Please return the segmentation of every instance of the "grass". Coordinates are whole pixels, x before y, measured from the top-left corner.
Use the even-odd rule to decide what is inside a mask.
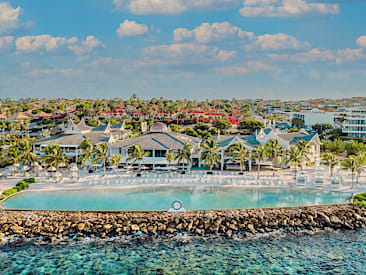
[[[2,193],[0,196],[0,201],[11,195],[21,191],[29,188],[29,183],[34,183],[35,181],[35,179],[33,178],[28,178],[30,179],[25,179],[20,181],[12,188],[6,190],[2,192]]]
[[[363,194],[358,194],[354,196],[353,200],[353,204],[363,206],[361,207],[366,207],[366,193],[361,193]]]

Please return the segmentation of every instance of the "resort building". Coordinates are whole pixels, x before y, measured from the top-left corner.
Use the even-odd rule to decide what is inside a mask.
[[[192,150],[192,161],[188,165],[191,168],[192,164],[198,166],[199,158],[199,146],[202,138],[193,137],[183,134],[173,132],[163,123],[157,122],[152,125],[147,133],[131,138],[112,143],[110,145],[110,152],[122,156],[121,165],[128,165],[132,164],[132,160],[128,162],[128,149],[132,144],[141,145],[145,152],[150,153],[144,160],[143,164],[150,168],[161,167],[159,166],[165,167],[169,164],[166,158],[166,154],[172,152],[177,152],[183,149],[185,143],[190,143]],[[177,167],[177,163],[175,160],[171,164]],[[184,167],[187,167],[186,163]]]
[[[54,144],[59,145],[70,160],[76,162],[81,153],[78,147],[82,141],[89,138],[94,145],[105,142],[110,144],[120,139],[126,138],[131,132],[124,129],[124,122],[116,125],[110,125],[110,123],[105,124],[101,124],[96,127],[91,127],[86,124],[83,118],[77,125],[70,119],[67,125],[62,134],[54,136],[38,141],[33,144],[35,153],[42,156],[42,150],[49,145]]]
[[[232,157],[229,153],[232,146],[240,142],[242,142],[249,151],[253,150],[255,146],[264,145],[274,138],[287,150],[290,146],[298,141],[303,140],[309,142],[310,150],[310,161],[315,163],[319,161],[320,157],[320,140],[317,133],[309,134],[307,131],[303,130],[299,132],[289,133],[283,133],[277,129],[269,128],[259,130],[252,135],[221,135],[217,137],[217,143],[220,148],[219,154],[221,155],[220,170],[233,169],[240,169],[239,164],[232,162]],[[245,164],[245,170],[251,171],[253,164],[257,164],[255,160],[253,161],[248,159]],[[273,167],[279,166],[276,164],[268,161],[261,164]]]
[[[366,107],[360,107],[356,108],[351,108],[347,110],[346,115],[342,124],[342,133],[346,135],[351,138],[366,138]]]

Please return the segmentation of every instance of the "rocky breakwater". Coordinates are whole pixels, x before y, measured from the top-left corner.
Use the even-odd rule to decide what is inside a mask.
[[[13,236],[24,238],[41,237],[45,240],[51,240],[62,239],[66,237],[74,238],[93,237],[105,238],[138,234],[155,235],[169,235],[181,232],[200,235],[206,235],[219,234],[230,237],[234,234],[243,234],[244,236],[281,230],[293,232],[305,230],[316,231],[329,228],[336,229],[356,229],[364,227],[366,223],[366,208],[349,204],[338,204],[334,205],[299,207],[247,209],[229,210],[206,210],[188,211],[184,213],[174,214],[163,211],[129,212],[97,212],[75,211],[15,211],[7,210],[1,211],[0,224],[0,237]]]

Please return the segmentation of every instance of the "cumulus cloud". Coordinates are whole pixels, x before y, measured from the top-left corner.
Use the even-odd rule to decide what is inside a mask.
[[[218,48],[209,46],[190,43],[181,43],[183,44],[175,43],[177,44],[166,45],[152,46],[144,49],[144,53],[146,56],[167,59],[165,58],[172,59],[183,59],[183,60],[191,58],[204,58],[211,57],[215,56],[218,52]]]
[[[79,42],[78,38],[76,37],[67,38],[63,37],[54,37],[50,35],[37,35],[35,36],[25,36],[17,38],[15,42],[15,46],[18,51],[29,52],[40,51],[44,51],[48,52],[56,50],[62,48],[66,48],[70,50],[79,55],[89,53],[95,49],[99,47],[104,47],[104,45],[96,38],[92,35],[88,36],[84,41]]]
[[[298,63],[327,62],[335,63],[340,64],[342,63],[354,61],[358,59],[362,59],[366,57],[362,49],[348,49],[350,48],[345,49],[331,50],[327,49],[323,50],[315,48],[309,51],[292,54],[270,54],[269,56],[273,61],[278,62]]]
[[[13,31],[19,28],[24,27],[32,23],[29,22],[25,24],[24,24],[20,22],[20,18],[19,18],[23,11],[20,6],[16,7],[17,8],[12,7],[10,3],[8,2],[4,2],[0,3],[0,34],[3,33],[8,33]]]
[[[0,37],[0,49],[2,48],[6,48],[13,45],[14,39],[14,37],[12,36],[3,36],[5,37]]]
[[[254,39],[255,37],[254,33],[250,32],[247,32],[236,26],[232,26],[229,22],[216,22],[211,24],[209,23],[203,23],[199,26],[194,29],[190,30],[183,28],[178,28],[174,30],[174,42],[180,42],[186,40],[192,39],[199,43],[209,43],[215,41],[223,41],[236,39],[245,40],[249,41]]]
[[[268,50],[285,50],[292,49],[296,50],[305,49],[310,47],[310,43],[306,42],[301,42],[299,41],[294,37],[286,34],[280,33],[276,34],[268,34],[262,35],[257,37],[256,41],[244,47],[248,50],[256,49],[260,49],[265,51]]]
[[[75,54],[80,55],[86,54],[89,53],[98,48],[103,48],[105,47],[103,43],[93,35],[89,35],[91,36],[87,36],[85,40],[80,43],[76,43],[69,46],[68,48],[73,51],[74,51]]]
[[[218,8],[222,8],[234,4],[238,2],[238,0],[113,0],[117,8],[121,9],[125,9],[129,10],[132,14],[175,14],[184,12],[189,10],[203,8],[207,7]]]
[[[122,22],[117,30],[117,32],[118,36],[122,37],[131,36],[135,36],[144,34],[148,32],[148,26],[144,24],[140,24],[134,21],[130,21],[126,19],[124,22]]]
[[[237,55],[237,52],[236,51],[232,51],[220,50],[217,55],[216,58],[216,60],[223,62],[227,61],[227,60],[231,59]]]
[[[233,75],[244,74],[267,71],[278,71],[276,67],[269,65],[262,63],[264,62],[258,61],[248,61],[243,65],[229,66],[219,67],[215,69],[216,72],[227,75]]]
[[[361,36],[357,39],[357,43],[360,47],[365,48],[366,48],[366,36]]]
[[[339,8],[338,4],[314,3],[310,3],[305,0],[244,0],[244,7],[240,11],[240,15],[248,17],[287,17],[300,16],[306,14],[339,14]]]

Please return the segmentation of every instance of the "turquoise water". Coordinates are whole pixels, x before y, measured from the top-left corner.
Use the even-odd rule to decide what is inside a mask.
[[[257,239],[247,240],[202,239],[188,238],[186,245],[176,237],[170,240],[151,240],[142,243],[136,242],[111,242],[75,244],[67,245],[36,245],[32,244],[5,246],[0,247],[0,268],[1,274],[141,274],[365,274],[366,256],[366,236],[365,231],[350,231],[346,232],[322,233],[314,235],[289,235],[282,237],[265,237]]]
[[[300,190],[290,189],[251,189],[228,187],[155,187],[143,188],[138,188],[67,191],[35,192],[25,192],[10,198],[3,203],[6,208],[29,209],[54,209],[77,210],[168,210],[172,201],[178,199],[182,201],[185,209],[224,209],[283,206],[292,206],[321,204],[338,203],[346,202],[351,196],[350,194],[329,192],[316,190],[304,189]]]

